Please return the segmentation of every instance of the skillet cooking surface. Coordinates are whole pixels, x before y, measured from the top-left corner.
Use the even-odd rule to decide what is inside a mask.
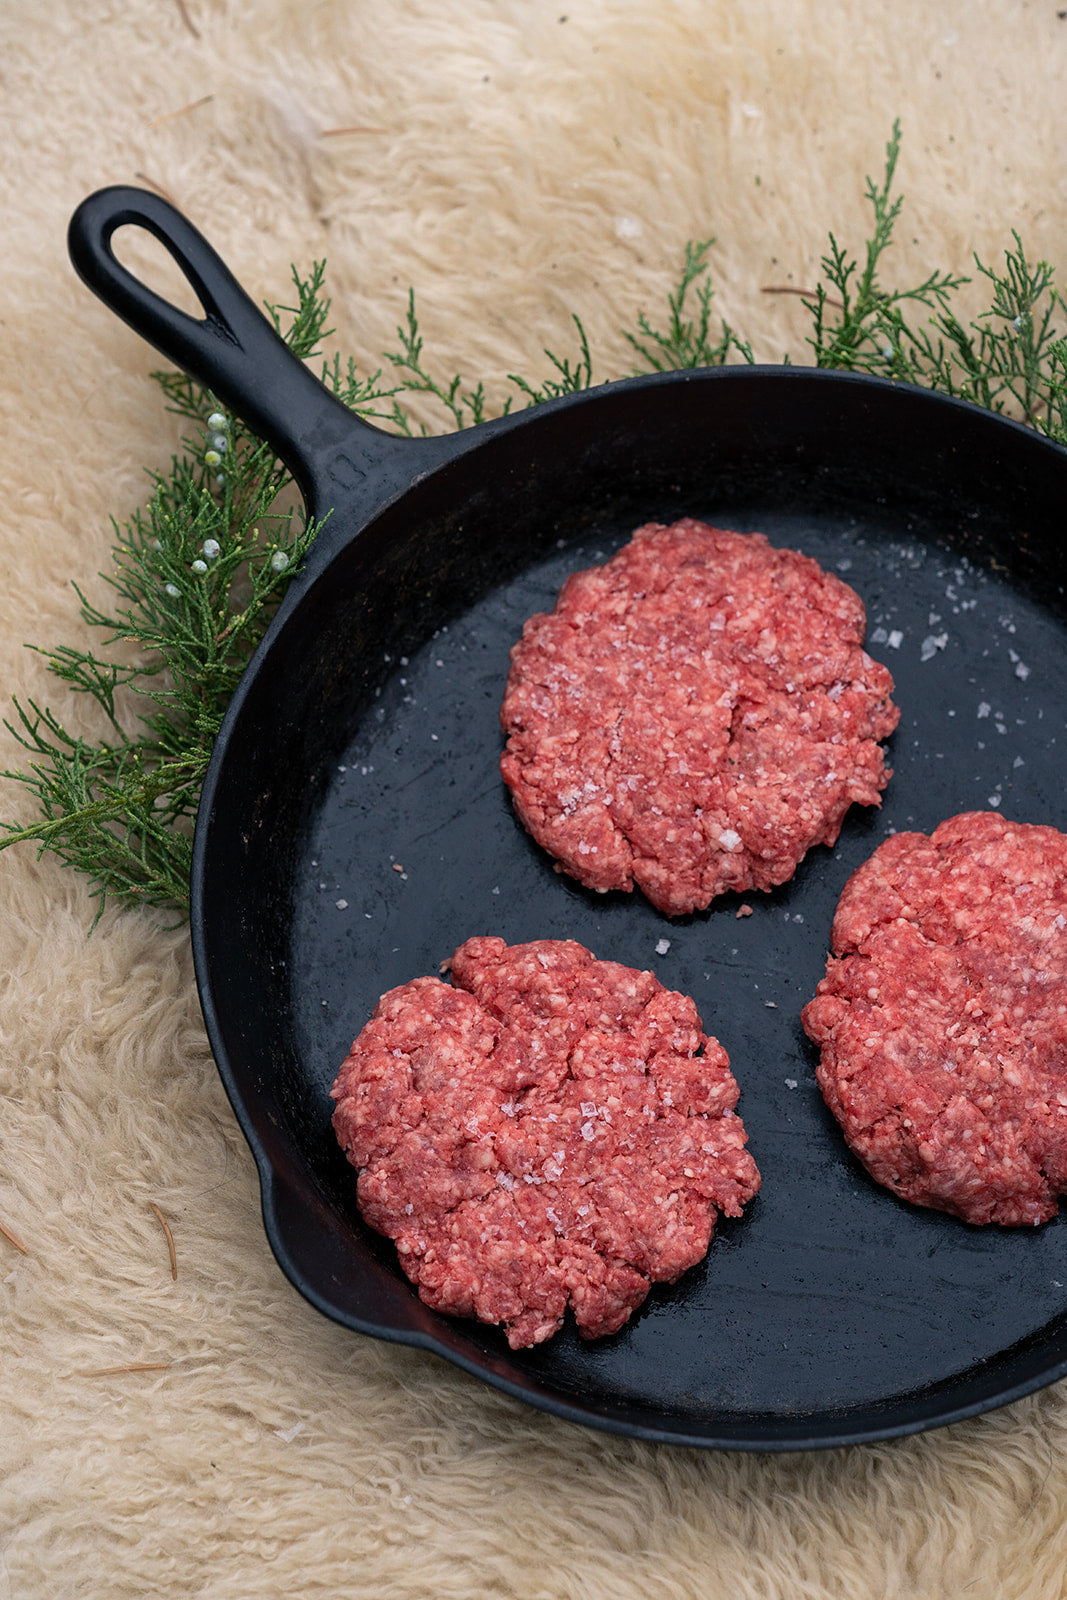
[[[218,1067],[259,1165],[266,1230],[281,1265],[308,1300],[353,1329],[429,1348],[497,1386],[570,1419],[656,1440],[755,1449],[823,1446],[914,1431],[1003,1403],[1067,1372],[1067,1239],[1060,1219],[1037,1230],[978,1229],[899,1201],[867,1179],[822,1103],[798,1013],[822,974],[834,909],[845,880],[891,829],[929,829],[957,812],[997,806],[1009,819],[1067,827],[1061,764],[1067,717],[1064,525],[1067,454],[1023,428],[943,397],[856,376],[790,369],[708,369],[605,386],[446,440],[395,442],[344,413],[287,354],[203,239],[158,198],[118,189],[87,200],[71,224],[71,254],[87,282],[121,314],[268,437],[293,470],[315,516],[333,512],[230,705],[205,786],[194,849],[192,932],[201,1000]],[[498,1330],[430,1313],[399,1270],[392,1246],[360,1222],[354,1176],[330,1130],[329,1084],[382,990],[438,967],[471,934],[571,938],[694,996],[705,1025],[728,1049],[763,1190],[739,1220],[721,1223],[706,1261],[673,1286],[659,1286],[619,1334],[586,1346],[570,1327],[537,1349],[512,1354]],[[605,558],[642,522],[686,515],[765,534],[840,573],[867,603],[870,649],[893,670],[902,720],[888,747],[894,772],[880,812],[853,808],[834,850],[816,849],[774,894],[720,899],[708,912],[668,922],[638,894],[595,896],[559,874],[516,822],[497,769],[507,652],[529,613],[549,607],[567,572]],[[124,221],[149,227],[182,265],[206,309],[203,323],[175,311],[116,267],[109,236]]]
[[[323,758],[326,786],[296,863],[289,974],[294,1038],[307,1081],[321,1171],[332,1200],[356,1226],[353,1171],[332,1152],[327,1093],[339,1064],[382,990],[437,967],[467,935],[491,932],[512,943],[539,937],[575,938],[599,955],[655,971],[664,984],[694,996],[706,1027],[725,1043],[741,1088],[740,1109],[765,1185],[740,1221],[721,1221],[707,1260],[673,1287],[657,1288],[621,1335],[586,1346],[570,1327],[548,1345],[509,1359],[566,1397],[616,1399],[728,1430],[759,1417],[796,1415],[884,1408],[989,1361],[1060,1317],[1067,1295],[1067,1246],[1061,1221],[1036,1231],[980,1229],[902,1203],[874,1184],[848,1152],[814,1082],[815,1050],[803,1036],[798,1013],[822,975],[834,907],[846,879],[889,831],[929,830],[952,812],[998,806],[1008,818],[1065,826],[1061,771],[1067,644],[1063,626],[1001,578],[881,517],[795,516],[713,507],[719,524],[765,531],[774,543],[799,548],[846,578],[867,601],[871,648],[895,673],[902,723],[889,745],[894,773],[880,812],[852,809],[835,849],[813,851],[791,882],[768,895],[729,896],[707,912],[668,923],[639,894],[595,896],[558,874],[517,823],[496,770],[507,652],[528,614],[549,607],[566,573],[606,557],[630,528],[611,528],[541,562],[440,629],[409,659],[382,661],[381,693],[351,740]],[[475,1330],[471,1341],[488,1352],[507,1348],[498,1334]]]

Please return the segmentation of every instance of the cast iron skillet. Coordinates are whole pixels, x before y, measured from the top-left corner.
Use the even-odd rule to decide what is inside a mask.
[[[1061,1220],[1034,1231],[980,1230],[900,1202],[866,1178],[822,1104],[797,1014],[822,973],[834,905],[847,876],[891,829],[929,829],[949,814],[996,805],[1014,819],[1067,826],[1062,774],[1067,698],[1064,525],[1067,454],[1024,428],[958,402],[894,383],[803,369],[735,367],[621,381],[440,440],[398,440],[354,418],[291,356],[198,231],[157,196],[122,187],[91,195],[71,221],[70,252],[80,275],[109,306],[269,440],[294,473],[312,516],[331,515],[231,704],[205,787],[195,842],[191,925],[203,1011],[220,1072],[260,1169],[266,1230],[282,1268],[311,1303],[354,1330],[431,1350],[501,1389],[565,1418],[645,1439],[724,1448],[795,1449],[871,1440],[939,1425],[1010,1401],[1067,1373],[1067,1240]],[[538,1349],[513,1355],[497,1331],[427,1311],[398,1269],[392,1247],[360,1223],[353,1176],[330,1133],[328,1085],[382,990],[437,968],[465,937],[485,932],[510,941],[568,936],[694,996],[707,1027],[728,1046],[764,1190],[739,1221],[721,1224],[707,1260],[673,1287],[660,1287],[618,1336],[585,1346],[570,1327]],[[637,895],[594,896],[558,874],[516,822],[498,776],[498,713],[510,646],[528,613],[548,607],[566,572],[602,558],[643,521],[689,514],[766,534],[845,574],[868,603],[870,648],[893,667],[903,720],[890,745],[894,775],[880,812],[853,811],[834,850],[815,850],[787,886],[670,923]],[[129,274],[112,255],[112,233],[125,223],[149,230],[168,248],[201,299],[203,321],[182,314]]]

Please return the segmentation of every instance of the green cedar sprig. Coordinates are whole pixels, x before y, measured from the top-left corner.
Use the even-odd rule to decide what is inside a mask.
[[[187,912],[192,832],[200,791],[227,702],[317,531],[294,511],[289,476],[273,453],[190,378],[169,371],[155,374],[168,406],[191,426],[168,470],[154,475],[147,504],[114,531],[111,609],[101,609],[74,584],[84,622],[98,635],[96,647],[44,650],[50,673],[94,705],[100,733],[84,738],[46,706],[16,701],[9,727],[28,754],[27,768],[3,774],[29,792],[38,820],[0,823],[0,848],[31,840],[87,877],[101,910],[107,899]],[[872,373],[940,390],[1020,419],[1067,446],[1067,341],[1062,324],[1064,302],[1048,262],[1029,263],[1017,232],[1000,272],[976,259],[977,272],[991,287],[989,308],[965,323],[953,311],[953,297],[970,280],[937,270],[910,288],[887,287],[881,275],[903,200],[892,191],[900,147],[900,125],[894,123],[881,182],[866,181],[874,224],[860,259],[852,257],[831,233],[817,287],[801,297],[811,319],[810,343],[817,366]],[[429,400],[448,427],[463,428],[509,410],[517,400],[530,405],[592,385],[593,359],[585,328],[574,315],[579,345],[573,358],[544,351],[552,370],[540,383],[511,373],[514,392],[492,407],[484,383],[435,377],[426,363],[413,289],[392,351],[368,375],[335,354],[321,361],[322,381],[354,411],[401,434],[426,433],[409,408],[410,399]],[[714,240],[690,241],[661,327],[640,313],[634,330],[622,330],[641,373],[754,361],[751,346],[724,321],[714,330],[708,256]],[[293,271],[297,305],[266,308],[277,330],[297,355],[310,360],[329,336],[323,262],[305,278]]]
[[[711,335],[711,305],[713,290],[708,280],[708,253],[716,241],[710,239],[687,242],[679,282],[668,296],[668,322],[665,330],[654,329],[643,312],[638,315],[638,335],[624,329],[624,336],[639,357],[638,372],[682,370],[727,364],[733,351],[744,364],[753,364],[754,358],[750,344],[742,339],[723,321],[718,339],[713,342]],[[695,285],[698,307],[695,322],[687,316],[689,295]]]
[[[227,702],[316,531],[283,502],[288,476],[272,452],[185,375],[156,374],[170,408],[195,426],[167,472],[152,474],[151,496],[126,524],[114,526],[113,567],[103,578],[113,596],[109,610],[95,605],[75,583],[82,619],[100,635],[94,646],[43,651],[51,674],[96,704],[101,732],[89,739],[73,731],[49,708],[16,700],[8,726],[30,757],[25,770],[5,772],[33,795],[38,821],[1,823],[0,847],[31,840],[88,877],[101,910],[108,893],[127,903],[186,909],[192,830],[201,786]],[[304,281],[294,274],[299,299],[284,337],[297,354],[309,355],[320,335],[329,304],[321,299],[321,269]]]
[[[899,122],[895,122],[886,150],[886,164],[880,186],[867,179],[866,191],[875,219],[862,264],[849,256],[831,233],[828,253],[822,257],[823,278],[804,302],[814,322],[810,342],[818,366],[866,372],[916,383],[1018,418],[1061,443],[1067,444],[1067,332],[1055,321],[1064,312],[1064,296],[1055,288],[1053,268],[1046,262],[1028,263],[1019,233],[1013,231],[1014,248],[1006,249],[1004,271],[998,272],[975,257],[977,271],[992,287],[990,307],[964,325],[952,310],[952,296],[971,279],[938,271],[911,288],[889,289],[881,282],[880,271],[903,201],[891,191],[902,140]],[[917,325],[912,318],[916,308],[926,314]]]

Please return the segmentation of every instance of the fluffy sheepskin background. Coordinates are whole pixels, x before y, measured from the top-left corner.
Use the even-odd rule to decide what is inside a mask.
[[[893,269],[897,279],[999,259],[1015,227],[1031,251],[1067,268],[1067,16],[1059,0],[210,0],[41,0],[0,8],[3,235],[0,651],[5,692],[64,704],[27,643],[83,640],[70,578],[90,584],[108,562],[111,515],[124,520],[146,494],[145,468],[166,464],[176,435],[146,375],[158,359],[78,284],[65,258],[65,223],[78,200],[103,183],[145,181],[163,188],[206,230],[256,298],[286,298],[290,267],[327,257],[339,349],[375,366],[416,286],[432,362],[499,387],[507,371],[545,372],[543,347],[572,352],[572,310],[586,322],[600,379],[628,370],[620,326],[661,309],[687,239],[713,235],[718,310],[768,359],[804,358],[804,316],[794,297],[762,295],[762,286],[810,284],[830,227],[854,248],[864,237],[863,175],[879,172],[894,116],[904,123],[900,185],[908,201]],[[0,855],[0,1218],[27,1249],[0,1240],[0,1600],[328,1597],[554,1600],[870,1600],[946,1596],[1051,1600],[1067,1591],[1067,1394],[1061,1385],[976,1421],[905,1441],[799,1458],[690,1453],[601,1436],[529,1410],[429,1356],[355,1337],[318,1316],[281,1277],[261,1231],[255,1173],[205,1046],[185,936],[145,916],[110,911],[91,938],[92,903],[79,880],[25,848]],[[174,1282],[153,1201],[172,1222],[179,1265]],[[167,1363],[157,1370],[101,1372],[131,1363]],[[6,784],[5,816],[27,803]],[[22,762],[6,735],[0,766]]]

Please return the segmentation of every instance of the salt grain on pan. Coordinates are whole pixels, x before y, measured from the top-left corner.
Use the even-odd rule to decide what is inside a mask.
[[[922,642],[920,649],[920,659],[924,662],[930,660],[940,650],[945,649],[948,641],[948,633],[942,633],[937,635],[928,635]]]
[[[348,905],[347,899],[338,899],[335,903],[337,909],[342,910],[346,909]]]
[[[903,641],[904,635],[901,630],[892,630],[888,636],[887,642],[890,648],[899,649]]]
[[[657,955],[665,955],[668,951],[670,947],[670,941],[665,938],[661,938],[657,943],[655,948]]]

